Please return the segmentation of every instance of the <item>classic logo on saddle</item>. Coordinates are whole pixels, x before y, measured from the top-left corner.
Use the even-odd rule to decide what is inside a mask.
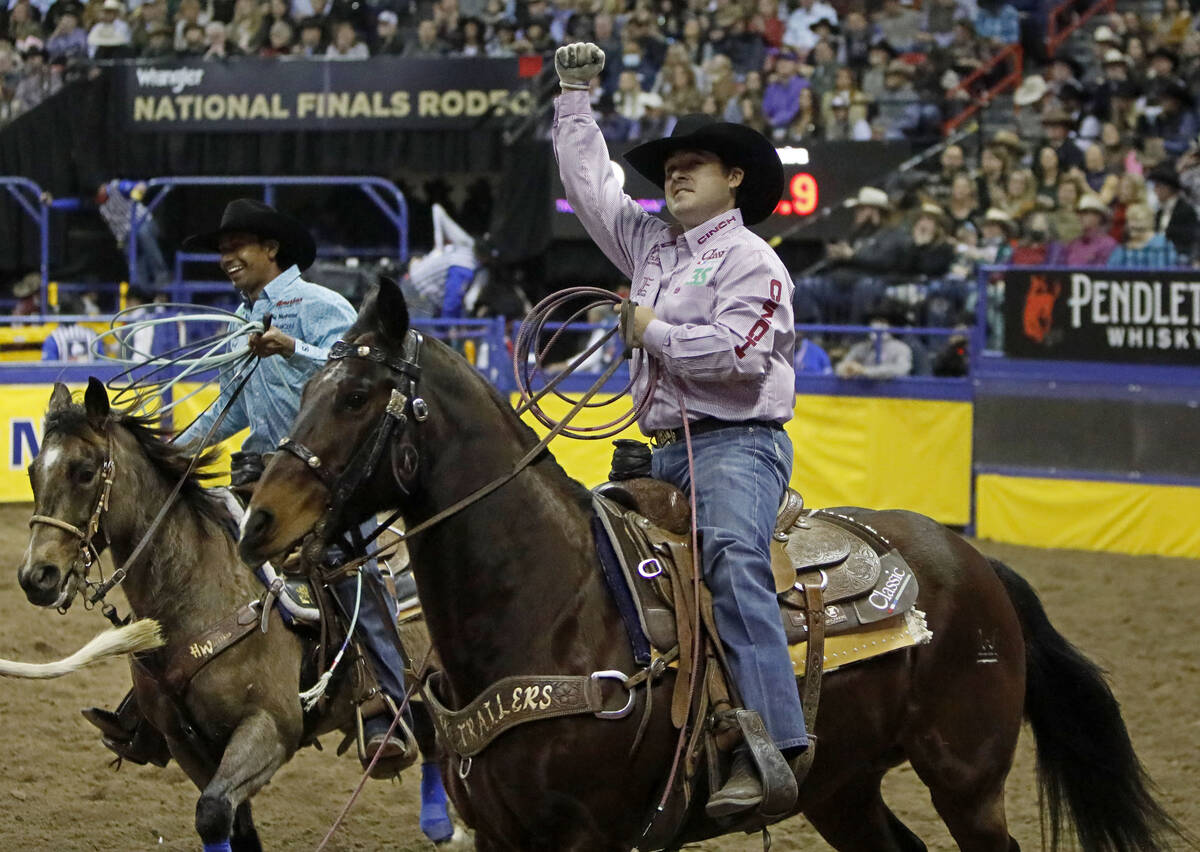
[[[894,609],[901,594],[911,579],[911,574],[902,567],[897,567],[891,571],[883,585],[872,592],[868,599],[870,604],[878,610],[887,611]]]

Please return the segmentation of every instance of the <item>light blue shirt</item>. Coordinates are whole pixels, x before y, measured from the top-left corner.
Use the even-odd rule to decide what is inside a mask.
[[[248,427],[252,430],[242,446],[243,452],[273,452],[279,441],[287,435],[299,410],[301,391],[308,378],[326,362],[330,348],[353,323],[356,313],[347,300],[336,292],[303,279],[294,264],[270,282],[252,305],[240,305],[235,313],[240,317],[260,323],[268,312],[272,315],[272,326],[295,339],[295,352],[290,358],[280,355],[264,357],[210,441],[215,444]],[[229,367],[222,377],[219,398],[202,416],[177,439],[180,445],[202,439],[237,386],[235,370]]]

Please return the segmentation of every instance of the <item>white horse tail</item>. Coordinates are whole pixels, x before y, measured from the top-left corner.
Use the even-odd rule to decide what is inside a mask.
[[[49,679],[69,674],[111,657],[151,650],[162,646],[164,642],[159,623],[152,619],[141,619],[119,628],[111,628],[99,634],[75,653],[59,661],[41,664],[33,664],[0,659],[0,676],[30,679]]]

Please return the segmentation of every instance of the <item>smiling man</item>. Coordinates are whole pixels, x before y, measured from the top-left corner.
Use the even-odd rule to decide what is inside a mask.
[[[216,444],[249,427],[249,435],[233,458],[232,485],[247,486],[262,474],[262,455],[273,451],[287,434],[299,408],[301,391],[308,378],[326,362],[329,349],[355,320],[356,311],[340,294],[301,278],[301,271],[313,263],[317,249],[304,224],[254,199],[237,199],[227,205],[218,229],[186,238],[182,245],[186,251],[218,251],[221,268],[243,299],[235,314],[244,319],[261,323],[270,314],[271,326],[265,333],[249,335],[248,349],[262,360],[207,443]],[[365,571],[356,635],[365,645],[383,692],[399,707],[404,701],[403,663],[395,641],[395,602],[373,561]],[[401,738],[387,734],[393,716],[380,701],[363,705],[366,754],[364,763],[382,751],[373,773],[377,777],[393,776],[416,757]],[[139,762],[161,756],[130,746],[146,744],[146,736],[131,692],[115,715],[93,710],[84,714],[104,731],[106,744],[119,754]],[[221,377],[220,398],[176,439],[181,445],[203,441],[240,381],[232,369]],[[355,607],[357,581],[352,577],[332,586],[348,615]]]
[[[652,474],[685,490],[695,488],[705,579],[713,595],[715,619],[745,708],[760,715],[770,741],[788,759],[804,751],[808,744],[799,695],[775,596],[769,551],[777,511],[790,477],[793,448],[781,425],[792,417],[794,398],[792,280],[774,250],[747,228],[771,215],[784,189],[784,169],[770,141],[752,129],[698,115],[681,116],[671,137],[648,142],[628,152],[626,160],[645,177],[663,188],[668,210],[678,223],[672,226],[649,214],[624,192],[609,167],[608,152],[589,105],[588,87],[604,66],[604,53],[593,44],[575,44],[558,49],[555,61],[563,91],[557,100],[553,140],[566,195],[590,236],[631,282],[632,325],[623,329],[627,341],[661,364],[660,380],[638,426],[654,439]],[[760,806],[764,788],[746,747],[735,752],[730,780],[707,802],[709,816],[726,817]],[[687,447],[681,436],[686,416],[693,440],[695,481],[690,481]],[[785,783],[772,778],[795,799],[796,784],[784,767]],[[634,398],[645,393],[648,370],[641,370]],[[776,755],[757,764],[783,766]]]

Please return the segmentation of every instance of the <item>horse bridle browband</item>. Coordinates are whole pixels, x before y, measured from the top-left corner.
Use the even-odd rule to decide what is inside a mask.
[[[32,515],[29,522],[30,527],[40,524],[51,526],[69,533],[79,539],[79,555],[75,564],[82,566],[82,579],[86,584],[92,567],[99,561],[100,553],[106,545],[106,541],[98,546],[95,543],[96,536],[101,534],[101,524],[104,513],[108,510],[112,486],[115,478],[115,465],[111,434],[106,433],[106,455],[100,469],[102,485],[86,526],[82,529],[68,522],[52,516],[37,514]]]
[[[372,346],[337,341],[330,349],[329,361],[353,358],[371,361],[386,367],[401,377],[400,388],[392,388],[391,395],[371,440],[359,447],[344,470],[339,475],[326,468],[322,459],[305,445],[289,437],[283,438],[278,445],[279,449],[296,455],[330,492],[329,517],[338,518],[343,507],[363,482],[373,475],[378,464],[393,437],[403,435],[410,411],[415,422],[423,422],[428,418],[429,410],[425,401],[417,395],[417,384],[421,374],[419,361],[423,340],[421,333],[410,329],[406,335],[400,354],[392,355]],[[407,492],[406,482],[400,481],[400,488]],[[416,466],[414,462],[410,476],[415,475]]]

